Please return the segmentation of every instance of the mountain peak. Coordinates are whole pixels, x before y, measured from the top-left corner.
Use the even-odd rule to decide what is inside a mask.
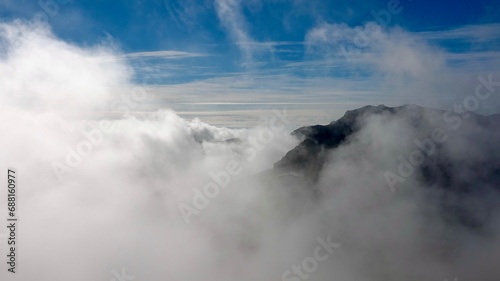
[[[291,133],[302,141],[298,146],[291,150],[279,161],[274,166],[275,169],[286,172],[291,171],[301,173],[314,180],[316,179],[326,159],[326,155],[325,151],[333,150],[345,142],[365,126],[369,117],[377,115],[385,115],[394,120],[398,120],[404,124],[408,124],[409,128],[424,135],[429,134],[432,129],[438,124],[442,124],[444,115],[446,111],[428,108],[412,104],[404,105],[396,107],[389,107],[383,104],[376,106],[369,105],[356,109],[347,111],[341,118],[326,125],[318,125],[302,127]],[[471,113],[470,117],[462,120],[464,123],[473,124],[480,127],[490,128],[499,119],[498,116],[487,117]]]

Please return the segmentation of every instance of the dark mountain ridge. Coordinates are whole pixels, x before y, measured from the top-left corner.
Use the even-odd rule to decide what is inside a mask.
[[[303,172],[313,179],[317,178],[317,173],[320,171],[325,160],[324,153],[334,149],[345,142],[353,135],[359,131],[364,125],[363,121],[367,118],[378,115],[388,115],[394,118],[401,117],[412,127],[416,130],[429,130],[429,120],[441,118],[448,112],[441,110],[426,108],[414,105],[405,105],[397,107],[388,107],[384,105],[374,106],[369,105],[358,109],[347,111],[343,117],[326,125],[318,125],[302,127],[290,133],[302,141],[298,146],[291,150],[279,161],[274,165],[274,169],[281,171],[286,171]],[[500,118],[500,114],[488,116],[484,116],[473,113],[467,113],[471,116],[463,120],[467,122],[492,131],[492,137],[497,137],[493,132],[499,128]]]
[[[383,127],[385,123],[396,122],[407,130],[402,134],[412,134],[408,139],[422,140],[430,139],[436,128],[446,133],[447,141],[434,144],[433,153],[427,155],[424,148],[415,147],[413,151],[418,151],[425,157],[421,164],[415,166],[415,171],[411,177],[426,189],[439,191],[439,204],[444,210],[444,215],[470,226],[479,226],[488,216],[492,208],[484,199],[499,195],[500,187],[500,150],[495,147],[500,141],[499,127],[500,115],[484,116],[468,112],[458,113],[409,105],[394,107],[380,106],[367,106],[354,110],[347,111],[343,117],[326,125],[304,126],[291,133],[301,140],[300,144],[290,151],[274,165],[273,171],[282,177],[293,177],[292,181],[308,182],[314,187],[326,165],[342,146],[346,146],[360,136],[360,132],[366,128],[373,118],[379,118]],[[388,157],[387,161],[395,162],[390,176],[401,180],[397,184],[404,187],[407,183],[401,174],[398,174],[398,165],[404,165],[394,156]],[[398,138],[398,132],[387,132],[381,129],[381,135],[370,135],[370,137]],[[400,154],[406,158],[412,151]],[[379,149],[391,149],[385,147]]]

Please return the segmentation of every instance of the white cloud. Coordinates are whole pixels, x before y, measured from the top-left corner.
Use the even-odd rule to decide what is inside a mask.
[[[382,72],[407,74],[413,76],[417,76],[424,75],[425,72],[431,72],[441,68],[444,63],[442,56],[439,49],[433,48],[417,36],[398,28],[385,29],[381,26],[374,22],[368,22],[364,26],[350,27],[345,24],[330,24],[324,23],[310,30],[306,36],[306,42],[310,52],[314,53],[319,53],[319,56],[326,56],[335,63],[342,64],[346,61],[355,65],[360,64],[365,67],[375,67],[376,71]]]
[[[12,24],[0,23],[0,34],[2,42],[2,52],[0,64],[0,74],[3,78],[1,83],[3,107],[16,106],[23,108],[27,107],[36,110],[56,110],[61,111],[90,110],[119,94],[120,90],[130,85],[129,80],[131,74],[128,68],[118,62],[108,60],[112,50],[103,46],[98,46],[88,49],[82,49],[62,41],[56,40],[46,27],[38,26],[34,24],[25,25],[19,22]]]
[[[441,39],[473,36],[472,33],[477,32],[477,40],[489,41],[493,40],[491,34],[497,26],[473,27],[466,27],[447,32],[417,33],[404,30],[398,27],[384,28],[373,22],[369,22],[362,26],[351,27],[344,24],[334,24],[322,23],[310,30],[305,38],[311,63],[320,63],[324,68],[338,69],[337,73],[343,73],[353,77],[361,76],[378,86],[374,87],[373,93],[389,95],[391,100],[403,102],[407,98],[413,99],[418,103],[424,105],[435,105],[439,107],[449,108],[455,102],[474,91],[477,81],[477,75],[484,73],[491,73],[498,74],[498,68],[494,66],[498,60],[496,52],[479,51],[455,52],[439,47],[429,39]],[[497,112],[500,107],[500,101],[496,98],[489,107],[486,112]]]

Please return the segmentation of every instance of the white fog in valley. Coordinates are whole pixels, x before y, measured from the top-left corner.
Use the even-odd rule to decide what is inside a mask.
[[[399,155],[406,157],[415,147],[413,140],[427,136],[414,134],[404,121],[384,115],[365,119],[363,129],[331,153],[316,183],[297,180],[269,180],[264,174],[301,141],[290,135],[292,129],[285,108],[276,107],[256,128],[234,129],[212,126],[197,119],[186,120],[168,108],[136,115],[126,112],[117,117],[104,118],[94,112],[111,112],[112,104],[126,94],[142,103],[152,102],[147,88],[133,80],[133,71],[120,56],[119,48],[111,43],[83,48],[58,40],[48,28],[17,23],[0,23],[0,131],[0,162],[3,170],[14,166],[18,177],[18,272],[11,280],[113,280],[113,271],[121,272],[123,268],[137,280],[234,281],[309,280],[440,281],[460,276],[460,280],[497,280],[500,272],[496,265],[500,257],[500,217],[491,211],[481,231],[460,226],[447,220],[429,198],[439,198],[442,191],[422,188],[423,183],[416,177],[409,177],[392,193],[384,176],[385,171],[397,172]],[[498,144],[484,139],[482,151],[471,149],[473,140],[464,136],[470,133],[480,136],[486,133],[470,124],[450,133],[446,144],[447,154],[458,162],[463,157],[479,161],[485,157],[485,151],[494,154]],[[333,251],[321,250],[326,259],[317,262],[314,272],[301,271],[305,277],[292,273],[294,266],[302,266],[304,259],[313,256],[319,240],[338,245]],[[192,204],[198,191],[215,179],[230,181],[200,211]],[[500,206],[496,195],[486,197],[495,206]],[[6,201],[1,199],[0,208],[5,216]],[[482,211],[480,204],[470,201],[471,207]],[[0,275],[3,280],[9,273],[2,269]],[[6,199],[6,190],[2,189],[0,196]],[[466,177],[465,171],[452,171]],[[0,250],[8,247],[2,240]]]

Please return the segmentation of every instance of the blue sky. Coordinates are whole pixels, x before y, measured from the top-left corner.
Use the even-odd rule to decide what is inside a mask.
[[[0,0],[0,18],[4,21],[19,19],[31,20],[37,17],[47,21],[56,36],[80,46],[92,46],[104,43],[115,45],[123,58],[134,68],[137,82],[153,71],[156,78],[152,83],[161,103],[189,116],[226,114],[234,119],[242,109],[254,116],[256,110],[286,105],[311,123],[310,115],[316,115],[323,122],[336,117],[345,110],[366,104],[399,104],[408,102],[445,107],[454,99],[458,100],[474,87],[474,78],[483,73],[496,73],[500,64],[500,1],[433,1],[401,0],[380,1],[250,0],[188,0],[182,1],[140,0],[44,0],[38,1],[16,0]],[[497,107],[485,108],[485,112],[495,111]]]
[[[152,0],[148,1],[92,0],[53,0],[59,7],[57,16],[49,18],[56,34],[62,38],[82,44],[91,44],[99,42],[108,35],[116,39],[126,52],[148,51],[163,49],[176,49],[205,50],[211,46],[216,45],[212,51],[225,51],[230,50],[234,42],[218,17],[217,2],[200,0],[168,1]],[[385,9],[389,1],[366,0],[362,1],[320,1],[316,0],[306,1],[302,0],[290,1],[260,1],[250,0],[239,3],[239,11],[247,22],[249,34],[257,41],[303,41],[306,32],[319,21],[335,23],[345,23],[352,26],[360,25],[373,19],[369,11]],[[393,17],[389,25],[393,26],[398,25],[410,31],[448,29],[465,25],[495,23],[500,22],[499,1],[419,1],[401,0],[401,6],[404,12]],[[33,14],[44,8],[37,1],[19,0],[21,1],[3,0],[1,8],[1,15],[3,19],[16,18],[32,18]],[[53,10],[51,0],[43,1],[48,10]],[[239,1],[225,1],[230,3]]]

